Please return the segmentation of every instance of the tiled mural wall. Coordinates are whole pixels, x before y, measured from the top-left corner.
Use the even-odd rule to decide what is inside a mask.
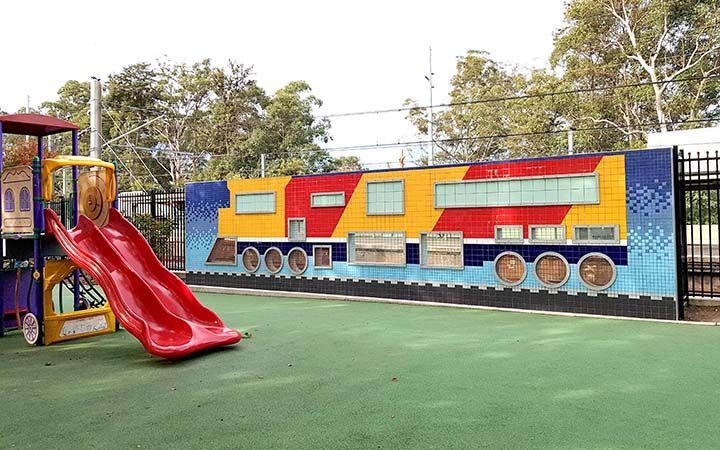
[[[186,186],[187,265],[189,283],[520,308],[675,319],[676,282],[672,186],[672,154],[670,148],[448,166],[320,175],[194,183]]]

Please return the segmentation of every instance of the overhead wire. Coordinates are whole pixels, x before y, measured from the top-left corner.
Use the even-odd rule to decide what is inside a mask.
[[[449,102],[430,105],[416,105],[385,109],[381,109],[351,112],[320,115],[316,117],[323,118],[333,118],[401,112],[416,110],[441,108],[448,107],[501,102],[553,96],[605,91],[673,83],[679,83],[712,79],[720,79],[720,74],[671,80],[630,83],[618,85],[603,86],[587,88],[581,88],[566,90],[517,95],[513,96],[492,97],[486,98],[455,102]]]

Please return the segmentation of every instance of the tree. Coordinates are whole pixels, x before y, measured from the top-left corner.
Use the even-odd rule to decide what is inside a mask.
[[[329,134],[330,122],[325,118],[315,118],[314,109],[322,106],[322,101],[312,94],[310,86],[305,81],[293,81],[277,91],[269,101],[257,126],[253,129],[244,145],[229,155],[229,162],[215,162],[216,166],[226,164],[229,173],[239,175],[256,173],[261,154],[267,154],[268,174],[273,176],[328,172],[333,169],[333,158],[319,146],[318,142],[327,142],[331,139]]]
[[[571,0],[566,7],[564,26],[556,32],[551,63],[556,72],[538,69],[526,72],[495,62],[484,52],[471,51],[458,62],[450,94],[450,101],[457,104],[436,114],[434,122],[437,142],[436,160],[440,162],[461,162],[530,155],[552,154],[564,148],[567,142],[564,132],[569,129],[593,129],[576,135],[575,146],[583,150],[601,150],[644,147],[648,132],[709,125],[720,118],[720,3],[716,0]],[[427,110],[416,108],[407,116],[422,136],[427,136]],[[427,161],[426,148],[416,158],[422,163]]]
[[[130,65],[109,76],[104,86],[102,133],[106,158],[118,161],[120,171],[120,188],[124,190],[164,189],[181,186],[187,180],[218,179],[233,175],[258,176],[260,154],[268,155],[268,174],[279,175],[322,172],[359,167],[359,161],[350,159],[333,159],[318,143],[329,141],[329,120],[315,117],[314,112],[323,102],[312,94],[309,84],[299,81],[290,83],[269,98],[253,77],[252,69],[233,61],[219,67],[207,59],[191,64],[162,61],[155,63],[142,62]],[[75,122],[84,130],[88,127],[89,84],[71,80],[58,90],[58,100],[44,103],[43,108],[47,113]],[[88,134],[81,132],[81,153],[88,152]],[[69,152],[69,140],[62,147]]]
[[[46,101],[41,104],[41,111],[45,113],[73,123],[79,127],[81,131],[79,138],[79,147],[81,152],[86,154],[89,147],[89,134],[81,132],[89,127],[89,83],[70,80],[58,89],[58,99],[55,101]],[[52,137],[52,147],[59,150],[61,153],[70,154],[72,145],[71,138],[66,132]]]
[[[358,156],[341,156],[333,159],[331,163],[331,167],[329,171],[334,172],[347,172],[360,171],[364,170],[364,166],[362,165]]]
[[[652,83],[646,86],[600,92],[584,97],[584,104],[589,107],[582,109],[571,119],[575,125],[583,123],[606,124],[620,130],[632,145],[642,143],[648,131],[667,131],[676,127],[673,123],[689,120],[718,118],[719,80],[706,77],[720,74],[720,4],[715,0],[680,0],[671,2],[659,0],[571,0],[565,12],[565,26],[556,33],[552,63],[564,70],[564,78],[578,88],[601,88],[625,84]],[[688,82],[677,82],[689,78],[695,80]]]
[[[158,70],[152,63],[141,62],[124,67],[120,72],[109,75],[106,85],[106,92],[103,103],[103,135],[106,142],[111,141],[111,145],[105,145],[105,151],[118,161],[121,173],[120,182],[121,189],[130,190],[165,189],[171,187],[173,183],[168,167],[168,163],[156,150],[160,139],[157,133],[149,124],[155,123],[162,114],[159,107],[163,95]]]
[[[435,162],[444,163],[470,162],[536,154],[548,154],[556,151],[565,137],[551,134],[543,136],[544,132],[553,132],[567,126],[562,112],[569,102],[562,99],[551,97],[531,97],[520,100],[509,100],[514,97],[537,94],[563,88],[563,82],[551,74],[538,70],[526,75],[517,69],[492,60],[486,52],[472,50],[457,62],[457,71],[451,82],[450,107],[435,113],[433,120],[436,145]],[[412,108],[407,117],[415,126],[422,137],[426,136],[429,128],[427,108]],[[411,156],[423,165],[427,163],[427,147],[418,152],[409,148]],[[409,100],[405,104],[416,105],[415,101]]]
[[[8,140],[4,142],[4,146],[3,163],[4,167],[31,166],[33,158],[37,155],[37,139],[34,137],[27,141],[18,135],[17,138]],[[45,157],[52,158],[58,154],[53,150],[47,149],[45,141]]]

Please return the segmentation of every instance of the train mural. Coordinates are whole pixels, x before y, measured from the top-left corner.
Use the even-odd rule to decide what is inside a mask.
[[[210,285],[512,308],[674,319],[677,315],[677,284],[674,223],[672,149],[651,149],[468,164],[299,176],[189,183],[186,187],[186,263],[188,284]]]

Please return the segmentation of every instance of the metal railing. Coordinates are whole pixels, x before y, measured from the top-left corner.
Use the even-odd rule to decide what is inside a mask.
[[[172,190],[174,191],[122,192],[118,197],[118,210],[133,223],[146,238],[162,263],[170,270],[181,271],[185,269],[185,201],[184,190]]]
[[[680,232],[685,235],[679,239],[679,252],[682,256],[682,280],[686,285],[686,292],[691,297],[720,300],[720,155],[718,151],[712,152],[679,152],[678,178],[681,207],[679,220],[686,226]]]
[[[148,241],[162,263],[170,270],[181,271],[185,270],[185,203],[184,190],[175,190],[171,191],[140,191],[120,193],[118,197],[118,209],[127,219],[133,223]],[[72,202],[70,197],[66,198],[61,197],[48,203],[48,207],[54,210],[60,218],[62,223],[68,228],[72,228]]]

